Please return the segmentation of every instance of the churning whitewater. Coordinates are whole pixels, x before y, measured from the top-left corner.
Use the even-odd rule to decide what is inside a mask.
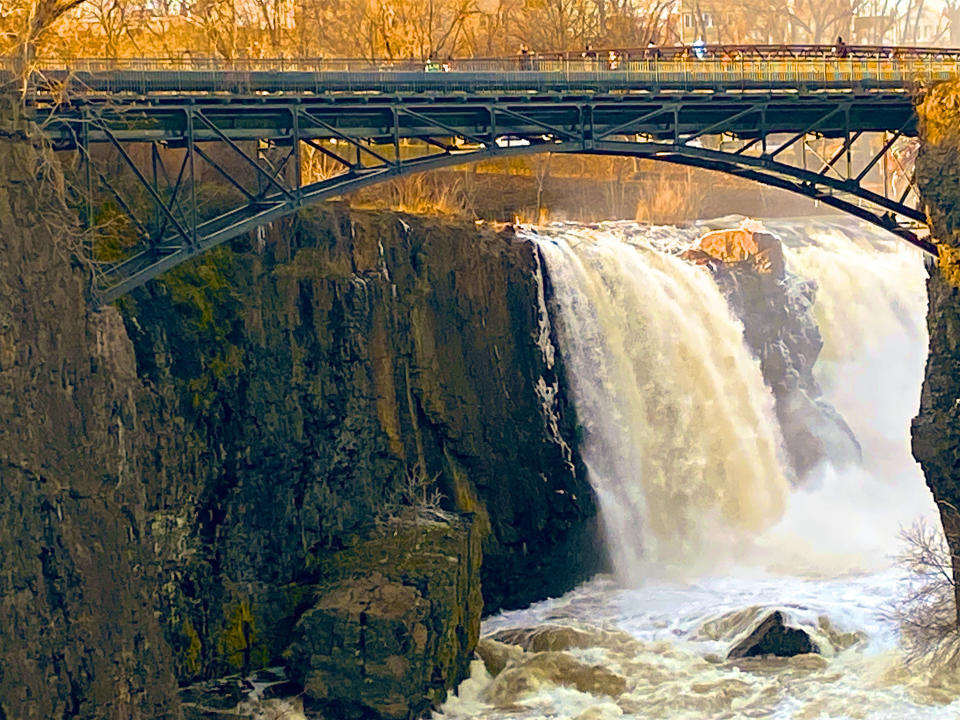
[[[737,223],[725,219],[694,228],[644,227],[632,223],[558,224],[521,231],[542,253],[549,292],[541,308],[555,332],[581,426],[580,449],[600,503],[613,574],[596,578],[563,597],[487,619],[473,674],[436,716],[448,719],[565,718],[584,720],[623,718],[953,718],[960,710],[960,684],[947,680],[931,665],[906,667],[890,609],[912,580],[894,562],[900,529],[934,513],[922,474],[910,455],[909,428],[918,403],[926,352],[924,268],[920,254],[880,232],[847,220],[769,221],[765,229],[783,240],[788,283],[817,283],[813,313],[825,344],[813,372],[827,402],[837,410],[855,434],[864,458],[859,464],[822,463],[800,483],[789,462],[770,389],[744,340],[744,327],[707,269],[679,257],[704,231]],[[774,609],[808,636],[816,653],[787,658],[726,659],[732,645]]]

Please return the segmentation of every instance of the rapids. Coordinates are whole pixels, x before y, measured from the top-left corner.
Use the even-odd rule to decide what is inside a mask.
[[[901,550],[900,529],[935,514],[922,474],[910,455],[909,426],[918,406],[926,352],[924,267],[919,253],[881,232],[847,219],[817,219],[766,221],[765,227],[784,241],[789,283],[813,280],[818,284],[814,314],[825,343],[814,372],[827,400],[843,415],[863,448],[863,463],[838,469],[825,462],[804,484],[792,484],[769,389],[742,338],[742,328],[706,270],[676,257],[704,231],[738,224],[740,219],[722,219],[690,228],[646,227],[630,223],[557,224],[520,231],[541,249],[551,290],[548,308],[582,428],[580,450],[600,501],[613,575],[597,577],[564,596],[484,620],[484,636],[515,628],[538,636],[542,645],[512,652],[513,663],[493,679],[477,659],[472,675],[434,716],[439,720],[546,718],[589,720],[621,718],[956,718],[960,709],[960,683],[933,665],[906,665],[889,609],[912,579],[892,559]],[[782,609],[792,626],[806,629],[821,655],[724,661],[734,637],[767,609]]]

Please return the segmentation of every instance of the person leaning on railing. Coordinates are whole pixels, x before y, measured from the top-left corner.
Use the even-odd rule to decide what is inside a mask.
[[[848,47],[844,42],[842,37],[838,36],[834,49],[836,57],[840,59],[844,59],[848,57],[849,53]]]

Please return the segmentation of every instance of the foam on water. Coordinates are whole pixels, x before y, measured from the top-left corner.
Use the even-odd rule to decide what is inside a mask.
[[[543,251],[554,292],[552,313],[584,435],[583,453],[605,514],[617,575],[598,577],[562,597],[485,620],[483,632],[559,624],[597,633],[597,645],[564,650],[584,666],[599,665],[626,678],[626,690],[616,697],[588,694],[530,673],[509,702],[492,703],[486,691],[492,681],[480,665],[462,690],[463,699],[452,698],[438,716],[447,719],[565,718],[587,720],[622,718],[911,718],[939,720],[960,715],[960,681],[936,666],[904,667],[897,628],[886,614],[911,579],[892,565],[900,528],[935,513],[921,473],[910,454],[909,424],[917,409],[926,351],[924,270],[919,254],[880,232],[846,220],[768,221],[767,229],[785,239],[788,270],[819,283],[815,312],[825,343],[815,371],[826,397],[843,415],[864,447],[863,465],[839,470],[825,464],[805,486],[791,489],[785,479],[770,395],[739,337],[740,323],[732,317],[705,270],[684,264],[673,255],[703,230],[731,224],[729,219],[683,230],[612,223],[588,228],[566,225],[528,231]],[[736,623],[771,608],[784,610],[791,624],[809,629],[825,655],[724,662]],[[600,629],[626,631],[636,643],[615,647],[600,639]],[[651,509],[676,511],[679,520],[655,522]],[[730,426],[743,431],[740,438],[725,434]]]

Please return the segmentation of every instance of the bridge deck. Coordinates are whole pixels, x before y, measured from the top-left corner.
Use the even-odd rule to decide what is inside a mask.
[[[56,94],[68,88],[70,95],[181,93],[280,93],[319,94],[347,92],[392,93],[614,92],[783,90],[792,92],[900,90],[909,92],[924,84],[955,78],[960,70],[960,57],[926,57],[854,59],[804,58],[762,60],[725,58],[622,61],[612,68],[606,62],[562,59],[530,61],[529,69],[520,69],[516,60],[468,60],[451,62],[448,71],[432,71],[434,64],[414,68],[389,64],[373,65],[367,61],[277,62],[273,68],[259,64],[253,68],[182,63],[81,61],[44,66],[37,86],[41,96],[48,81]]]

